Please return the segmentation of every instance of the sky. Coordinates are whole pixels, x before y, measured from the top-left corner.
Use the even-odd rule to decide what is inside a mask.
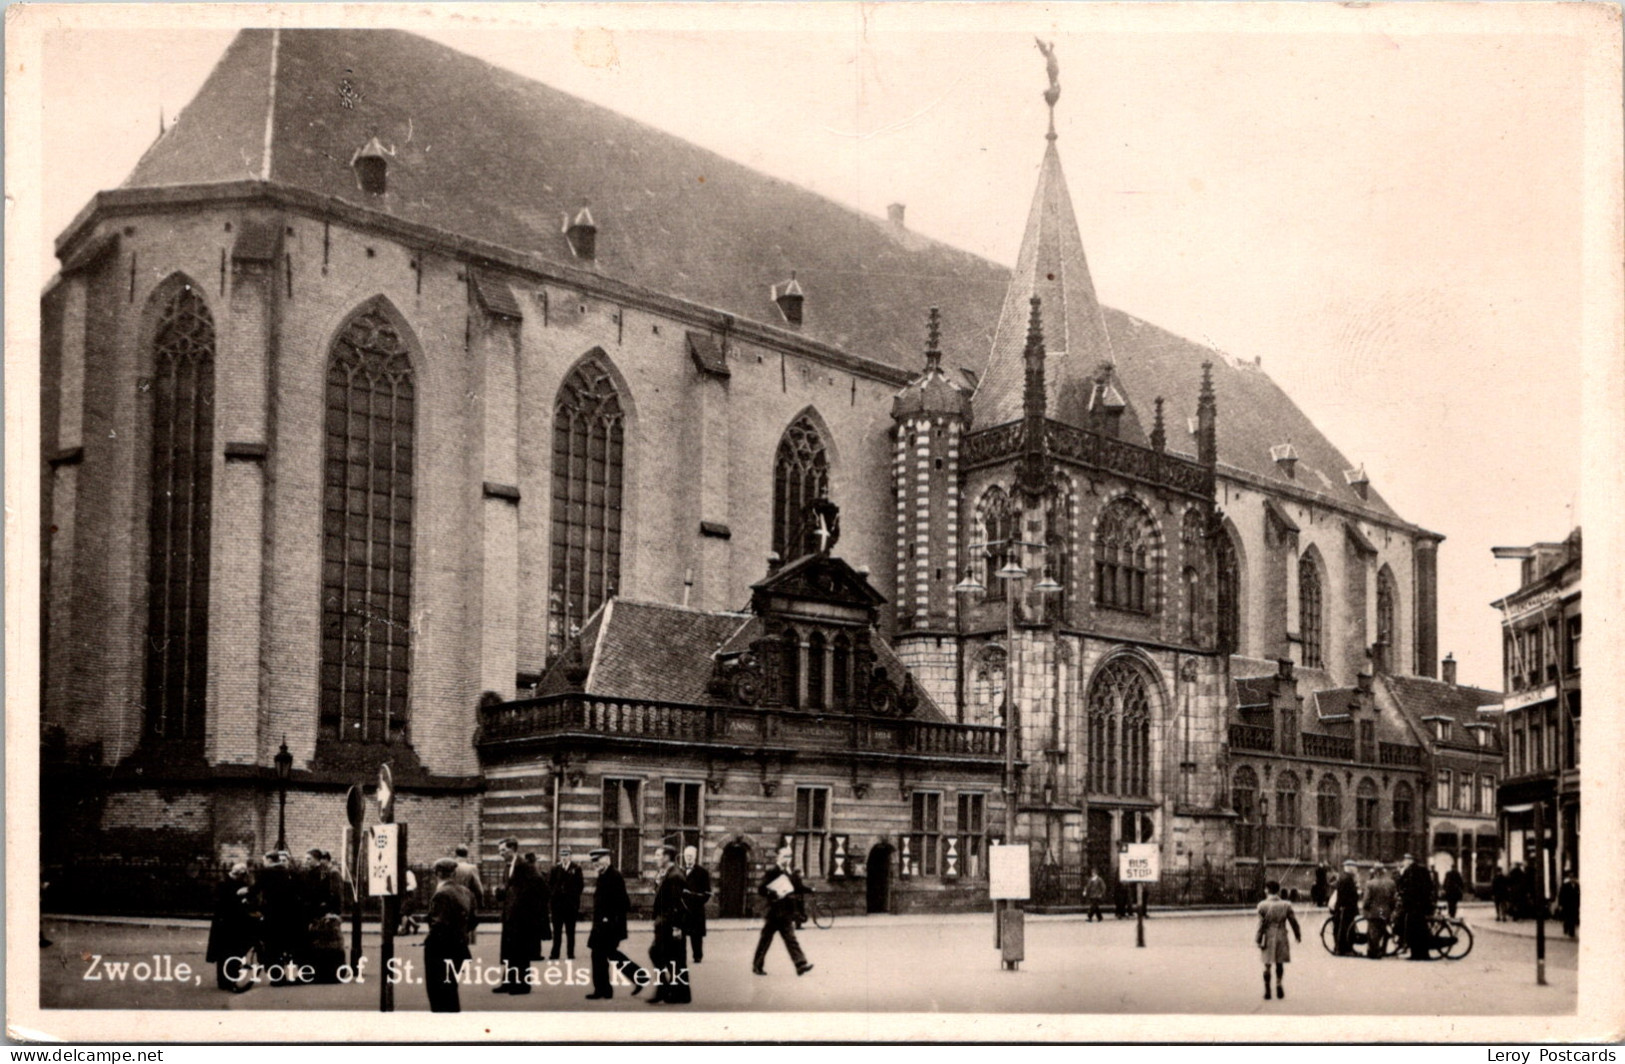
[[[1043,149],[1045,67],[1032,38],[1054,39],[1063,93],[1056,111],[1058,146],[1101,302],[1264,367],[1405,519],[1440,533],[1440,653],[1454,652],[1463,682],[1500,687],[1499,618],[1488,604],[1516,586],[1516,563],[1493,561],[1490,547],[1559,539],[1580,520],[1586,141],[1582,45],[1561,21],[1507,11],[1468,26],[1433,13],[1320,5],[1088,8],[823,4],[801,9],[739,7],[548,8],[549,25],[512,25],[508,12],[396,14],[389,21],[616,110],[875,216],[902,202],[911,229],[1008,265],[1014,261]],[[116,186],[202,83],[244,15],[222,6],[160,29],[73,28],[46,32],[42,54],[44,270],[55,268],[48,245],[98,189]]]

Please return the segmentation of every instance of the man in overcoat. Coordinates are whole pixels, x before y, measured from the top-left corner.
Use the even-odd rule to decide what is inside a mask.
[[[499,842],[499,854],[504,862],[502,923],[500,942],[500,957],[503,964],[503,982],[492,990],[496,993],[527,994],[531,992],[530,965],[539,955],[546,915],[545,902],[539,897],[540,881],[534,863],[519,856],[517,839],[507,838]]]
[[[206,948],[206,960],[217,965],[217,986],[221,989],[234,989],[227,977],[228,962],[236,957],[240,964],[255,936],[254,920],[250,914],[251,900],[246,863],[238,862],[232,866],[227,875],[216,887],[214,912]]]
[[[786,847],[779,851],[774,862],[768,866],[758,893],[767,900],[767,913],[753,959],[753,973],[766,976],[765,960],[775,934],[782,937],[799,976],[815,967],[804,955],[795,934],[795,918],[799,896],[809,892],[792,867],[792,850]]]
[[[703,947],[707,929],[706,906],[713,893],[711,877],[707,869],[698,862],[698,848],[690,844],[684,848],[683,855],[684,896],[688,916],[684,927],[693,963],[698,964],[703,960]]]
[[[551,950],[551,959],[558,960],[567,936],[567,959],[574,960],[576,925],[579,917],[581,897],[584,889],[584,877],[581,868],[575,863],[570,847],[562,847],[549,876],[549,901],[551,912],[553,942]]]
[[[654,934],[650,955],[655,968],[656,987],[649,1004],[689,1004],[691,999],[684,930],[689,916],[684,894],[686,879],[676,864],[676,848],[668,845],[661,848],[659,879],[652,909]]]
[[[1403,909],[1406,943],[1411,961],[1431,960],[1432,937],[1427,925],[1434,908],[1434,893],[1432,876],[1426,867],[1414,861],[1410,853],[1403,857],[1404,865],[1398,884],[1398,891]]]
[[[597,848],[589,853],[597,873],[593,901],[592,927],[587,941],[591,956],[593,992],[585,996],[589,1000],[611,999],[614,994],[609,970],[612,963],[633,985],[632,995],[636,997],[651,978],[620,949],[627,936],[627,920],[630,908],[630,901],[622,874],[614,868],[609,849]]]
[[[471,891],[455,882],[458,862],[452,858],[441,858],[434,866],[437,885],[429,903],[428,918],[429,930],[424,943],[427,992],[432,1012],[460,1012],[460,997],[458,985],[458,970],[471,956],[469,940],[475,921],[475,898]]]
[[[262,931],[266,956],[261,959],[264,964],[281,966],[285,973],[291,960],[300,946],[307,928],[298,885],[295,879],[288,852],[273,851],[265,854],[265,863],[257,879],[258,907],[263,918]]]
[[[1350,858],[1343,862],[1342,871],[1335,882],[1333,900],[1333,913],[1335,932],[1336,954],[1343,956],[1354,955],[1352,937],[1353,926],[1360,908],[1360,893],[1355,874],[1356,862]]]
[[[1106,894],[1106,884],[1096,869],[1090,868],[1090,876],[1085,885],[1083,895],[1088,908],[1086,916],[1086,922],[1099,922],[1104,920],[1101,912],[1101,904]]]

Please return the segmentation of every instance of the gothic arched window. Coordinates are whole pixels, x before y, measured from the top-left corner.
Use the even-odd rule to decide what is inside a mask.
[[[607,365],[596,355],[581,362],[562,384],[554,405],[551,561],[548,636],[549,655],[559,652],[573,632],[619,588],[621,554],[625,418],[621,396]]]
[[[1244,765],[1237,767],[1233,776],[1231,799],[1232,806],[1241,822],[1248,823],[1255,821],[1258,811],[1257,803],[1259,786],[1257,774],[1250,766]]]
[[[209,308],[189,284],[183,284],[164,305],[153,340],[152,435],[149,499],[148,611],[145,672],[146,724],[150,737],[200,745],[205,728],[211,510],[215,328]]]
[[[1142,669],[1125,658],[1116,658],[1102,667],[1091,684],[1087,701],[1089,756],[1089,789],[1092,793],[1148,796],[1150,792],[1150,749],[1151,707],[1147,680]]]
[[[1401,780],[1394,787],[1393,800],[1393,827],[1396,832],[1409,833],[1414,827],[1415,805],[1414,790],[1409,782]],[[1401,845],[1408,845],[1410,840],[1402,840]]]
[[[1196,508],[1186,510],[1181,523],[1181,548],[1184,564],[1181,574],[1181,604],[1184,640],[1190,644],[1199,644],[1203,639],[1205,606],[1202,576],[1207,557],[1207,540],[1204,516]]]
[[[1275,808],[1272,815],[1276,823],[1283,827],[1297,826],[1300,822],[1299,797],[1299,781],[1295,774],[1288,772],[1281,772],[1276,778]]]
[[[1221,653],[1234,654],[1241,652],[1240,638],[1241,628],[1240,612],[1241,590],[1239,563],[1235,545],[1228,533],[1221,530],[1215,538],[1214,551],[1216,612],[1218,648]]]
[[[413,372],[407,345],[395,326],[378,310],[370,310],[353,318],[334,342],[327,373],[323,535],[323,589],[320,739],[379,743],[404,740],[408,717],[413,539],[415,398]]]
[[[1307,555],[1299,561],[1299,592],[1300,626],[1304,667],[1323,668],[1323,610],[1322,587],[1318,568],[1313,558]]]
[[[814,530],[807,522],[807,509],[815,500],[829,497],[829,461],[824,441],[810,418],[802,416],[790,425],[779,442],[775,460],[773,526],[773,550],[784,563],[815,552],[821,547]]]
[[[1341,807],[1342,789],[1335,777],[1329,773],[1322,773],[1317,789],[1317,823],[1321,828],[1336,829],[1341,827]]]
[[[1382,658],[1386,668],[1392,669],[1395,661],[1396,615],[1397,590],[1391,570],[1385,565],[1379,571],[1377,581],[1376,638],[1382,649]]]
[[[1003,725],[1003,702],[1006,680],[1007,654],[1002,646],[991,645],[983,648],[977,655],[971,679],[970,698],[972,713],[969,723]]]
[[[1119,498],[1108,505],[1101,515],[1095,537],[1095,600],[1097,605],[1139,612],[1150,612],[1154,607],[1155,592],[1152,568],[1154,564],[1155,529],[1145,509],[1130,498]]]
[[[1015,525],[1008,496],[1002,488],[994,485],[984,493],[977,507],[977,526],[984,547],[980,552],[983,559],[982,583],[986,590],[986,601],[1004,601],[1006,594],[1005,581],[996,574],[1016,555],[1013,544]]]

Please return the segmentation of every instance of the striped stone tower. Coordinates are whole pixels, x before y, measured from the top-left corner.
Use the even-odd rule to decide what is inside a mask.
[[[896,395],[893,405],[894,437],[893,477],[896,495],[897,569],[896,611],[899,634],[895,650],[939,706],[957,706],[955,598],[953,588],[959,577],[959,546],[960,443],[970,417],[970,396],[942,370],[939,309],[930,309],[924,372]]]

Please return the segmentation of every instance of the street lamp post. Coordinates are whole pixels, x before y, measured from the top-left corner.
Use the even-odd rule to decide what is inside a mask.
[[[293,758],[286,744],[285,735],[278,751],[274,758],[275,771],[279,786],[279,809],[278,832],[276,847],[277,851],[285,851],[287,847],[285,832],[285,815],[287,786],[291,773]]]
[[[1005,582],[1006,673],[1003,694],[1004,763],[1002,791],[1004,802],[1004,845],[1013,845],[1017,821],[1014,750],[1016,740],[1014,695],[1016,654],[1014,643],[1015,620],[1014,603],[1021,584],[1028,577],[1028,571],[1012,556],[995,575]],[[1045,549],[1047,545],[1011,539],[970,545],[969,550],[986,549],[994,546]],[[967,571],[965,577],[953,590],[960,595],[985,593],[986,589],[975,577],[973,572]],[[1033,588],[1041,594],[1052,594],[1064,589],[1046,575]],[[996,927],[1002,939],[1002,921]]]

